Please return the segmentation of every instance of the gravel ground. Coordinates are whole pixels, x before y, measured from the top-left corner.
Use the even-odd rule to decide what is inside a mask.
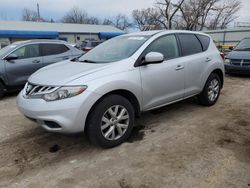
[[[202,188],[212,187],[221,188],[244,188],[250,187],[250,77],[226,76],[225,85],[218,103],[211,108],[199,106],[194,98],[154,111],[143,114],[141,118],[137,119],[137,125],[129,141],[115,148],[106,150],[94,147],[87,141],[84,135],[65,135],[48,133],[34,123],[24,118],[17,110],[15,104],[15,94],[4,98],[0,102],[0,187],[94,187],[110,188],[114,187],[129,188],[180,187],[191,188],[195,187]]]

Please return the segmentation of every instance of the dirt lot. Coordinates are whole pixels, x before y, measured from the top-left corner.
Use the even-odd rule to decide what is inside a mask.
[[[34,123],[24,118],[17,110],[15,106],[15,95],[4,98],[0,103],[0,187],[101,187],[108,188],[117,187],[126,188],[139,187],[143,188],[164,187],[196,187],[201,188],[212,187],[239,188],[250,187],[250,77],[227,77],[225,85],[220,99],[215,106],[209,108],[198,106],[195,99],[191,99],[164,108],[156,111],[147,113],[137,120],[137,126],[128,142],[116,148],[105,150],[91,146],[83,135],[64,135],[48,133]]]

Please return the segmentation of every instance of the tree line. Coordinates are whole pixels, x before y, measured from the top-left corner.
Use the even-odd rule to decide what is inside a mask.
[[[241,7],[241,0],[156,0],[153,6],[148,8],[132,10],[130,19],[126,14],[119,14],[113,17],[101,19],[97,17],[89,15],[86,11],[76,7],[71,8],[63,17],[59,22],[67,23],[90,24],[95,24],[112,25],[122,30],[127,30],[130,28],[136,28],[142,31],[144,30],[167,29],[201,30],[208,29],[224,29],[237,18],[237,14]],[[22,20],[27,21],[55,22],[53,19],[46,19],[38,15],[36,11],[25,8],[22,14]]]

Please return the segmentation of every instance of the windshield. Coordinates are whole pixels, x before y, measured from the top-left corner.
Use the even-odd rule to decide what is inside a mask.
[[[79,61],[93,63],[106,63],[118,61],[125,59],[131,56],[136,52],[138,48],[142,46],[142,44],[151,36],[120,36],[122,37],[117,37],[109,40],[99,45],[92,50],[85,54],[81,57],[80,56]]]
[[[7,46],[1,49],[0,52],[0,57],[1,57],[12,50],[16,48],[16,45],[10,45],[8,46]]]
[[[250,50],[250,38],[246,38],[246,39],[241,40],[237,46],[236,46],[234,50],[242,51],[246,50],[246,51]]]

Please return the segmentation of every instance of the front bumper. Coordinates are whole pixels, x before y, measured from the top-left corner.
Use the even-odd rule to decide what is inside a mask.
[[[229,73],[236,74],[250,74],[250,66],[238,66],[229,64],[225,64],[225,72],[231,74]]]
[[[32,99],[28,98],[28,99],[23,96],[23,91],[20,92],[17,98],[17,106],[20,112],[30,119],[36,121],[40,125],[47,130],[51,132],[74,133],[84,131],[85,123],[88,113],[91,108],[94,104],[100,97],[100,95],[86,90],[81,94],[77,96],[70,98],[51,102],[47,102],[42,99]]]

